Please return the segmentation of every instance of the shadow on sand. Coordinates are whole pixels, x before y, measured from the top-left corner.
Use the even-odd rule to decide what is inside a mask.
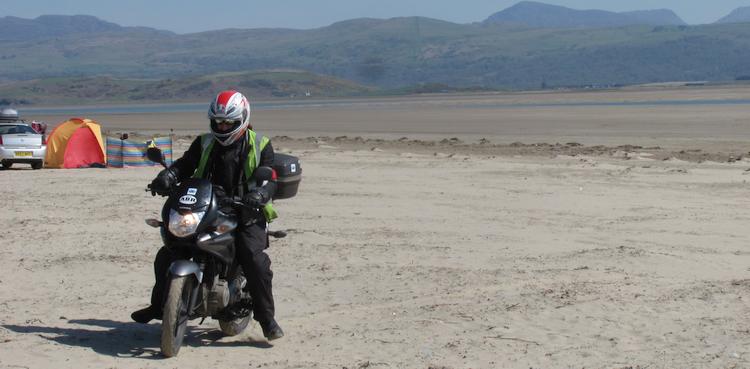
[[[87,319],[83,320],[69,320],[68,324],[83,326],[97,327],[97,329],[89,329],[78,327],[65,328],[61,327],[49,327],[33,325],[24,326],[18,325],[2,325],[7,329],[16,333],[25,334],[33,334],[50,341],[69,346],[75,346],[89,348],[100,354],[116,357],[147,359],[161,359],[160,344],[161,326],[157,324],[142,324],[131,322],[121,322],[109,320]],[[220,330],[213,328],[192,326],[189,330],[183,344],[183,351],[187,347],[241,347],[272,348],[270,344],[264,340],[258,341],[246,338],[230,341],[221,341],[225,336]]]

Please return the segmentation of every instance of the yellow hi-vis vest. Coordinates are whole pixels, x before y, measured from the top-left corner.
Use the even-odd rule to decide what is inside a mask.
[[[252,175],[255,169],[259,166],[260,154],[265,147],[271,140],[264,136],[258,134],[248,128],[246,136],[248,144],[253,145],[249,151],[244,170],[245,177],[249,184],[252,179]],[[192,177],[195,178],[204,178],[206,166],[215,142],[214,135],[209,133],[201,136],[202,154],[198,166]],[[272,222],[278,215],[270,201],[262,209],[268,223]]]

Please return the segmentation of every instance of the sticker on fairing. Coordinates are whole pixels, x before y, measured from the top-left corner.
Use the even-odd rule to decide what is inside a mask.
[[[187,193],[187,195],[196,195],[197,193],[197,188],[188,188]]]
[[[191,205],[196,203],[197,202],[197,198],[193,196],[186,195],[181,197],[180,196],[179,203],[187,205]]]

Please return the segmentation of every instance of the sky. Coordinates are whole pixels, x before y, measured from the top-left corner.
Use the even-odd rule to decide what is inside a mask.
[[[284,28],[307,29],[326,26],[338,21],[362,17],[387,18],[402,16],[423,16],[458,23],[480,22],[490,15],[513,5],[519,0],[300,0],[116,0],[0,0],[0,17],[7,16],[30,18],[48,14],[71,15],[81,14],[90,15],[124,26],[143,26],[183,33],[230,28]],[[670,8],[688,24],[701,24],[712,23],[739,7],[750,6],[750,0],[536,0],[541,2],[578,9],[599,9],[619,12],[624,11]]]

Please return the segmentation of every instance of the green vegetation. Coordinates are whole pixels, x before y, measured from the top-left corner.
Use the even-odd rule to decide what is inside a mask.
[[[226,89],[239,89],[253,99],[276,97],[323,97],[365,95],[374,92],[373,88],[334,78],[317,75],[305,71],[284,70],[282,71],[270,71],[226,73],[190,78],[158,80],[134,79],[123,79],[107,77],[61,77],[0,84],[0,96],[4,96],[6,103],[1,105],[48,104],[74,104],[100,102],[126,103],[139,102],[162,102],[207,101],[219,91]]]

